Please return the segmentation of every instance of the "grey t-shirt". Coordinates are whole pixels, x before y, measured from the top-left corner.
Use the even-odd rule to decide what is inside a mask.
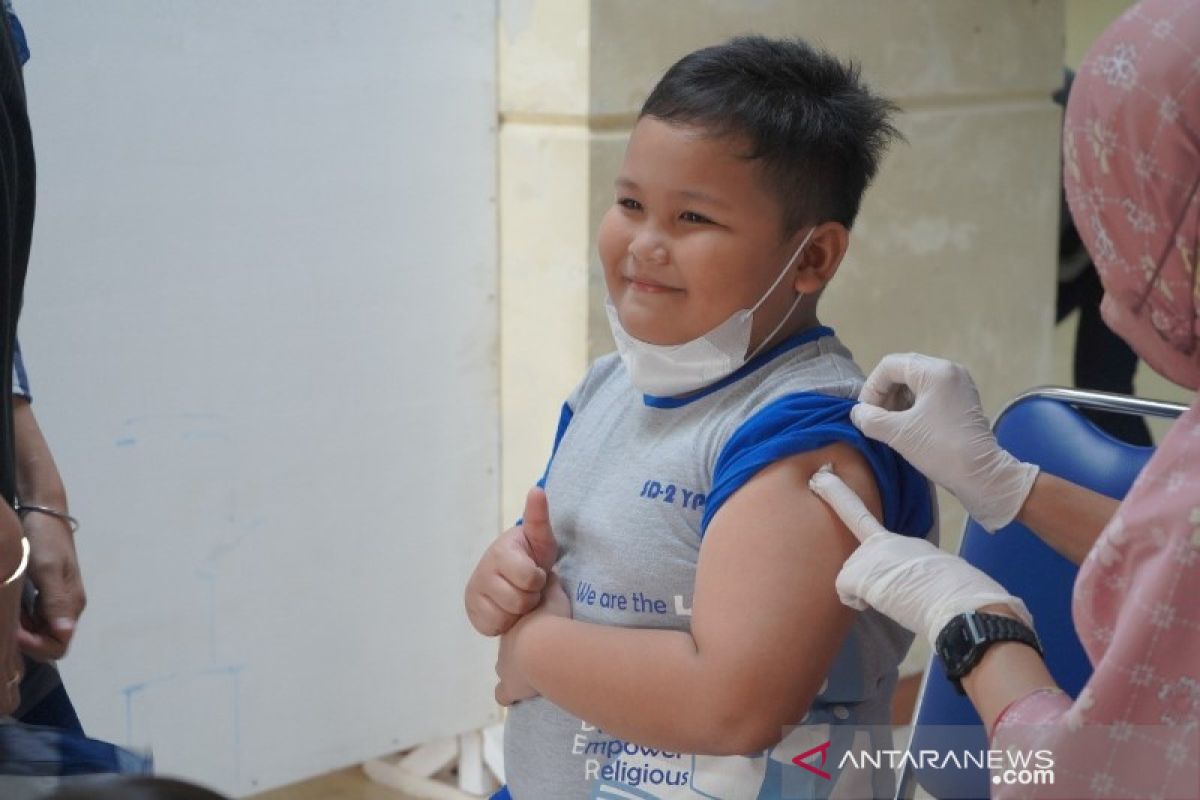
[[[689,631],[695,571],[707,522],[722,501],[769,462],[841,439],[858,445],[872,464],[893,525],[922,526],[915,534],[937,537],[929,485],[889,450],[862,438],[846,418],[864,376],[829,328],[817,328],[786,341],[727,378],[685,399],[648,397],[635,390],[616,354],[597,360],[567,402],[544,484],[560,553],[556,569],[572,602],[572,617],[596,624]],[[518,703],[507,713],[505,759],[509,790],[514,800],[569,800],[589,798],[752,798],[890,796],[891,774],[864,770],[840,772],[830,757],[822,767],[818,753],[811,762],[831,777],[794,765],[792,759],[829,740],[831,756],[850,745],[890,748],[890,739],[875,726],[887,726],[897,667],[913,636],[873,610],[859,614],[808,714],[769,751],[745,756],[707,756],[667,752],[614,738],[541,697]],[[804,521],[797,519],[797,542],[803,545]]]

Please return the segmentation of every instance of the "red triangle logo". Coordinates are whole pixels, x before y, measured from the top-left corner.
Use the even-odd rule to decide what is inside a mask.
[[[805,762],[805,759],[819,752],[821,766],[825,765],[827,757],[827,753],[831,743],[830,740],[809,750],[792,759],[792,763],[816,774],[827,780],[832,779],[830,774],[810,764]]]

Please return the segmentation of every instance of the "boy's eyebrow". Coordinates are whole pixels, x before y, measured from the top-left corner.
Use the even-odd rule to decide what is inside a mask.
[[[725,201],[717,197],[697,190],[681,190],[679,193],[685,197],[703,202],[707,204],[722,208],[728,208],[729,204]]]
[[[676,193],[690,199],[702,202],[718,207],[725,208],[729,208],[729,203],[719,198],[701,191],[692,189],[687,189],[683,190],[677,190]],[[615,181],[616,187],[620,189],[633,190],[637,190],[640,188],[637,183],[630,179],[625,177],[618,177]]]

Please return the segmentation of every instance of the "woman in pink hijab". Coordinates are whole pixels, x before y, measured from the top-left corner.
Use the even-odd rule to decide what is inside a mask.
[[[1026,606],[980,571],[922,541],[885,531],[832,473],[814,475],[811,488],[830,503],[862,543],[838,576],[841,600],[857,608],[873,607],[928,638],[991,732],[993,748],[1051,752],[1054,786],[996,786],[994,797],[1200,798],[1200,400],[1178,419],[1122,503],[1118,503],[1020,462],[996,445],[969,374],[950,362],[914,354],[887,356],[868,379],[852,418],[866,434],[890,445],[960,500],[974,519],[993,532],[1016,519],[1080,566],[1073,597],[1073,620],[1095,671],[1074,701],[1059,689],[1044,665]],[[1128,10],[1092,47],[1076,75],[1064,124],[1064,178],[1072,216],[1105,286],[1102,316],[1151,367],[1187,388],[1200,385],[1200,0],[1147,0]],[[913,401],[902,408],[893,399],[907,394]]]

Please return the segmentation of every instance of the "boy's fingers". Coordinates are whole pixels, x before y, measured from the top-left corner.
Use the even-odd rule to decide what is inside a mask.
[[[469,599],[468,612],[468,617],[474,627],[480,634],[491,637],[498,636],[506,632],[515,622],[517,617],[504,611],[485,595],[479,594]]]
[[[497,553],[496,571],[506,580],[518,589],[530,592],[541,592],[545,586],[547,578],[547,572],[536,564],[533,559],[533,554],[524,547],[518,546],[511,548],[504,548]]]
[[[544,490],[537,486],[533,486],[527,494],[523,518],[523,524],[527,530],[531,526],[543,525],[548,527],[550,523],[549,518],[548,502]]]
[[[486,595],[495,605],[508,614],[518,616],[525,614],[537,607],[541,600],[542,596],[540,591],[525,591],[508,582],[502,575],[495,575],[487,588]]]
[[[853,491],[827,467],[823,467],[811,477],[809,485],[813,492],[833,509],[860,542],[864,542],[872,536],[888,532],[875,518]]]
[[[537,565],[547,572],[552,568],[557,560],[558,547],[550,525],[548,502],[544,491],[538,487],[533,487],[527,495],[523,520],[523,534],[532,557]]]

